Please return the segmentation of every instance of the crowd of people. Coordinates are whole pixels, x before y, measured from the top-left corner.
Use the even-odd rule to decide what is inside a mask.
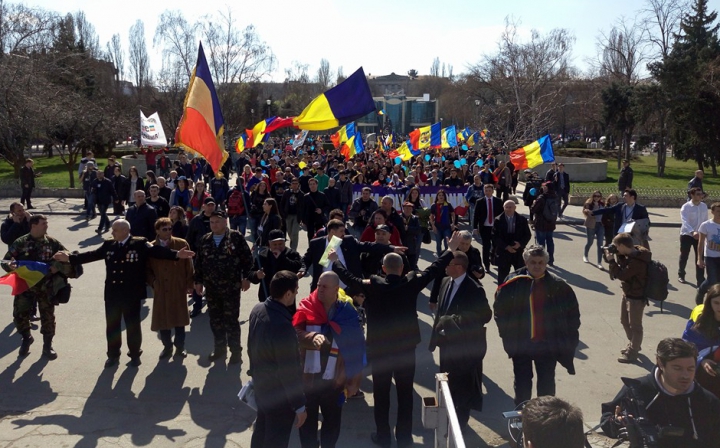
[[[359,386],[366,358],[372,374],[375,428],[370,441],[382,447],[411,445],[415,348],[421,341],[416,307],[419,294],[432,283],[428,306],[434,315],[429,351],[439,348],[439,370],[446,373],[461,428],[467,428],[471,410],[482,410],[482,363],[487,349],[486,324],[494,318],[504,349],[513,364],[515,404],[521,405],[531,399],[535,371],[537,396],[554,396],[557,363],[574,375],[574,355],[579,342],[580,311],[575,289],[549,269],[556,263],[553,234],[568,205],[571,176],[559,162],[543,175],[526,169],[523,201],[530,219],[517,210],[516,198],[519,172],[501,151],[490,148],[423,153],[408,161],[392,158],[383,151],[366,151],[347,161],[337,150],[325,150],[319,140],[288,152],[285,141],[277,140],[262,149],[247,150],[215,172],[204,160],[181,154],[172,163],[164,150],[145,150],[147,172],[141,176],[133,165],[126,175],[112,156],[102,170],[90,152],[82,161],[78,174],[86,193],[85,216],[89,223],[99,215],[98,234],[112,229],[112,238],[88,253],[71,253],[48,233],[48,217],[27,213],[21,203],[14,203],[2,227],[2,241],[10,246],[2,266],[12,272],[22,260],[47,262],[51,267],[43,281],[15,298],[14,321],[22,340],[19,354],[26,357],[33,342],[29,323],[39,311],[44,355],[54,360],[55,297],[70,279],[82,275],[81,264],[105,259],[106,368],[116,366],[121,355],[121,320],[125,323],[130,365],[139,366],[142,352],[140,309],[148,285],[153,288],[152,331],[159,331],[163,347],[159,358],[185,357],[185,327],[207,307],[214,342],[208,360],[241,363],[240,294],[257,284],[259,302],[251,312],[247,348],[258,407],[252,447],[287,446],[293,424],[299,427],[301,446],[334,447],[340,434],[343,401],[364,395]],[[720,339],[720,202],[711,206],[713,218],[708,220],[700,175],[694,179],[681,215],[679,280],[683,283],[691,246],[695,249],[698,305],[681,340],[663,340],[657,349],[657,370],[637,386],[657,424],[685,428],[678,447],[720,446],[719,370]],[[619,280],[622,292],[621,323],[628,340],[617,361],[632,364],[642,351],[644,309],[648,305],[649,215],[632,186],[633,171],[625,160],[616,195],[595,191],[582,207],[587,239],[581,259]],[[624,398],[634,386],[627,386],[607,407],[607,433],[618,437],[618,426],[632,426]],[[423,246],[435,236],[434,261],[422,271],[418,265]],[[577,417],[579,412],[562,401],[539,401],[527,406],[554,407]],[[498,275],[491,304],[481,280],[495,269]],[[528,437],[534,447],[554,446],[536,426]],[[390,427],[390,391],[393,380],[397,391],[397,424]],[[298,281],[310,276],[310,295],[297,301]],[[452,207],[447,195],[460,191],[468,208]],[[420,187],[440,187],[429,204],[423,200]],[[297,252],[302,231],[309,241],[304,255]],[[376,198],[373,187],[386,187],[394,193]],[[22,193],[28,209],[30,193]],[[318,413],[324,417],[318,434]]]

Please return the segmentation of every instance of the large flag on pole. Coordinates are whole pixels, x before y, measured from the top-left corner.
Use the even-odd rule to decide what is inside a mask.
[[[515,167],[515,170],[530,169],[542,164],[553,162],[555,159],[551,140],[549,135],[545,135],[536,141],[516,150],[510,152],[510,159]]]
[[[228,156],[223,140],[224,122],[219,102],[201,42],[198,51],[197,62],[190,80],[183,108],[183,115],[176,131],[176,145],[200,155],[206,159],[215,172],[219,171],[222,165]]]
[[[146,117],[140,110],[141,136],[141,146],[167,146],[167,140],[157,111],[148,117]]]
[[[364,71],[361,67],[341,83],[315,98],[298,116],[293,119],[293,124],[296,128],[308,130],[326,130],[342,126],[375,111],[376,107]]]

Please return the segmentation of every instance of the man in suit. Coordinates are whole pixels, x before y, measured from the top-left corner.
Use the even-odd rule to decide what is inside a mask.
[[[364,252],[383,255],[392,252],[403,253],[406,248],[367,242],[360,242],[353,237],[345,235],[345,225],[341,220],[333,219],[327,224],[327,236],[311,240],[308,249],[303,258],[303,265],[298,275],[301,279],[311,266],[312,272],[311,292],[315,290],[320,276],[323,272],[332,270],[331,263],[326,266],[320,265],[320,261],[333,236],[340,238],[342,242],[337,253],[340,260],[352,273],[362,273],[362,267],[360,261],[360,254]],[[344,290],[348,285],[341,281],[341,286]],[[345,291],[352,295],[351,291]]]
[[[555,187],[555,191],[558,197],[562,199],[563,203],[558,214],[561,219],[563,217],[563,213],[568,204],[569,195],[570,187],[570,179],[568,174],[564,170],[564,164],[559,162],[558,166],[558,170],[555,174],[553,179],[553,183]]]
[[[83,253],[70,255],[65,252],[59,252],[54,255],[55,260],[76,265],[105,259],[106,269],[106,276],[104,296],[105,302],[107,353],[108,358],[104,366],[108,368],[117,364],[121,353],[121,317],[124,321],[127,332],[128,354],[131,359],[130,365],[138,367],[140,363],[142,337],[140,321],[141,302],[146,296],[145,278],[146,274],[146,263],[149,257],[170,260],[192,258],[194,253],[185,249],[177,251],[160,246],[153,246],[144,238],[130,236],[130,223],[122,218],[112,224],[112,240],[107,240],[97,249]]]
[[[475,227],[474,232],[479,234],[483,248],[483,262],[485,266],[485,271],[490,272],[492,240],[492,231],[496,217],[500,216],[503,212],[503,205],[501,200],[493,196],[494,187],[491,183],[484,185],[484,197],[476,200],[474,222]]]
[[[447,372],[450,390],[461,427],[464,429],[467,425],[471,409],[482,411],[482,362],[487,349],[485,324],[493,317],[483,287],[468,275],[469,260],[466,254],[460,251],[455,251],[452,260],[445,269],[446,277],[440,281],[439,296],[430,297],[430,307],[435,315],[429,348],[431,352],[440,346],[440,372]]]
[[[263,283],[258,289],[258,298],[261,303],[269,297],[270,286],[270,282],[275,274],[280,271],[289,271],[297,274],[302,267],[302,259],[299,253],[285,245],[286,238],[282,230],[277,229],[269,231],[269,246],[260,248],[257,255],[254,259],[254,264],[251,270],[248,278],[252,284],[256,284]]]
[[[453,253],[459,246],[461,236],[455,231],[448,244],[449,250],[422,272],[413,271],[403,276],[403,260],[398,254],[387,254],[383,260],[383,270],[387,276],[373,276],[369,279],[363,279],[341,263],[337,254],[331,251],[329,257],[333,262],[332,267],[342,281],[362,293],[354,296],[355,300],[365,307],[367,318],[367,355],[372,367],[375,423],[377,431],[371,435],[372,442],[383,447],[391,447],[391,433],[389,421],[390,391],[393,377],[396,385],[398,401],[397,422],[395,433],[398,447],[412,446],[412,422],[413,388],[415,369],[415,349],[420,340],[420,334],[416,306],[418,294],[433,280],[439,277],[445,268],[453,259]]]
[[[515,270],[524,267],[524,262],[522,257],[522,253],[531,238],[531,234],[527,219],[516,212],[516,205],[512,200],[508,200],[503,204],[504,213],[496,218],[494,224],[492,233],[493,247],[496,257],[496,263],[498,266],[498,284],[502,284],[509,273],[511,265]]]
[[[42,173],[33,171],[34,160],[28,158],[20,169],[21,198],[20,200],[21,204],[25,204],[28,209],[34,209],[31,203],[31,197],[32,191],[35,187],[35,178],[41,176]]]

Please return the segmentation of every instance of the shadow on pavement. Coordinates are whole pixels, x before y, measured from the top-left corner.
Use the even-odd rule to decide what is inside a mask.
[[[48,363],[46,358],[40,357],[19,377],[15,379],[15,375],[23,362],[32,362],[27,358],[18,358],[0,374],[0,388],[3,392],[0,396],[0,403],[2,407],[15,413],[25,413],[54,401],[58,395],[51,387],[49,381],[43,380],[43,370]],[[35,354],[39,353],[39,349],[35,349]]]
[[[594,291],[606,295],[614,295],[614,293],[609,290],[607,286],[603,283],[588,279],[586,277],[573,273],[556,265],[548,269],[555,273],[569,284],[573,286]]]

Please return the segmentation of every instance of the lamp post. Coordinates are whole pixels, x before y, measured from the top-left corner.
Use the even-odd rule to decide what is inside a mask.
[[[476,110],[476,118],[475,116],[476,121],[476,125],[477,125],[479,129],[480,125],[479,120],[479,111],[480,101],[479,99],[475,99],[474,104],[475,102]]]
[[[271,114],[270,115],[270,110],[272,102],[271,98],[266,100],[267,110],[267,117],[269,118]]]

